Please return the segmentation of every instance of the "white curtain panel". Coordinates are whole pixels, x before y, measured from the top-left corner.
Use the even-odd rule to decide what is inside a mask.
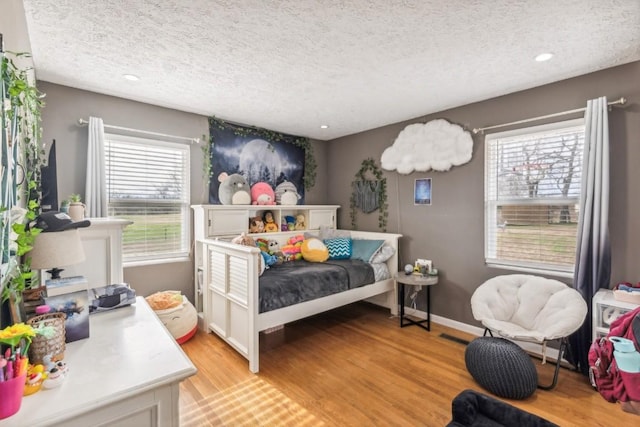
[[[89,117],[88,134],[87,168],[85,198],[86,210],[86,216],[91,217],[107,217],[107,211],[106,177],[105,170],[105,151],[104,147],[105,141],[103,120],[101,118]]]
[[[601,288],[608,288],[611,270],[611,254],[608,223],[609,209],[610,171],[608,112],[608,106],[606,96],[588,101],[585,113],[585,134],[582,179],[582,187],[574,277],[574,286],[582,295],[590,308],[593,295]],[[591,339],[591,316],[587,316],[583,325],[570,339],[573,354],[580,369],[585,375],[588,371],[588,362],[587,358]]]

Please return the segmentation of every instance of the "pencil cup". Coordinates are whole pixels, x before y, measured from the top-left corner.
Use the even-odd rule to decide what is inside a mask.
[[[18,412],[21,406],[26,378],[26,373],[12,379],[0,382],[0,419],[8,418]]]

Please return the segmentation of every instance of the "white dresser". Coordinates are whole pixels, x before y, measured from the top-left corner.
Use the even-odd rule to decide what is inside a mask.
[[[23,398],[21,409],[15,415],[0,421],[0,426],[62,426],[66,427],[107,426],[157,426],[162,427],[179,426],[179,385],[182,380],[196,373],[196,368],[142,297],[138,297],[134,305],[90,315],[91,338],[67,344],[64,360],[69,368],[69,373],[62,386],[52,389],[43,389],[32,395]]]

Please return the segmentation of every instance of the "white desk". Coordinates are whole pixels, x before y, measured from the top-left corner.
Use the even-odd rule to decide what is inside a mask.
[[[69,373],[60,387],[53,389],[43,389],[35,394],[24,397],[19,412],[8,418],[0,421],[0,426],[43,426],[62,425],[66,427],[98,425],[141,426],[179,426],[178,398],[180,381],[196,373],[196,368],[142,297],[138,297],[135,305],[90,315],[90,338],[67,344],[64,360],[69,368]]]

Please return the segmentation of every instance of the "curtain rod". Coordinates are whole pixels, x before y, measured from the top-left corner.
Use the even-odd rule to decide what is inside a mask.
[[[494,125],[482,128],[473,128],[473,134],[481,133],[486,130],[509,126],[519,124],[540,120],[550,118],[566,115],[574,113],[583,112],[586,110],[586,107],[575,109],[551,114],[512,122],[503,124]],[[608,106],[616,105],[618,104],[622,105],[626,104],[627,100],[624,96],[614,101],[608,102]]]
[[[188,141],[192,143],[200,143],[200,138],[194,138],[179,136],[172,135],[161,133],[154,132],[123,127],[111,125],[104,124],[103,126],[106,128],[131,132],[141,134],[156,136],[160,137],[171,138]],[[85,119],[81,118],[77,121],[79,125],[87,125],[89,122]]]

